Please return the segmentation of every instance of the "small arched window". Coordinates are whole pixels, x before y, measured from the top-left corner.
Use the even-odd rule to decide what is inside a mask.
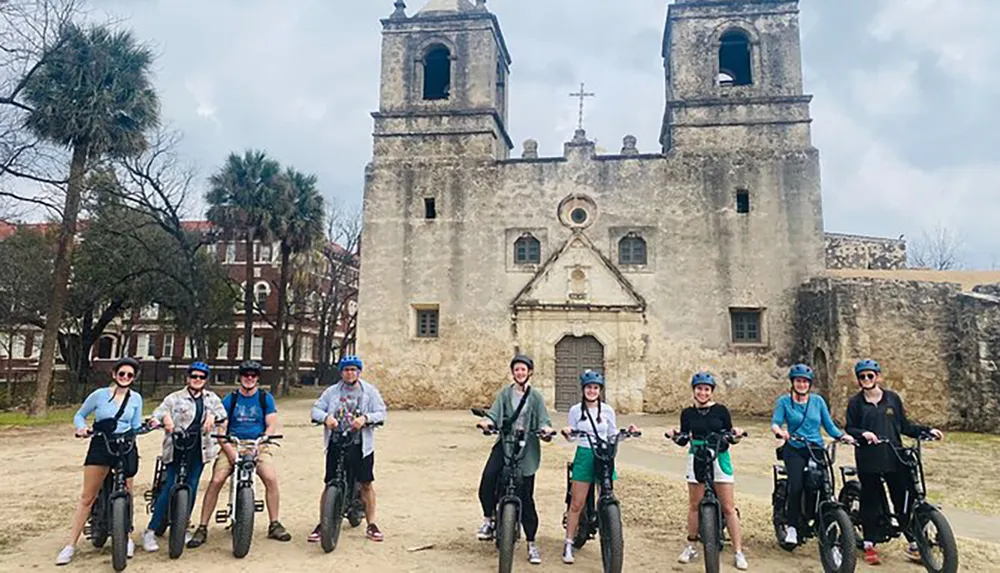
[[[540,264],[540,243],[535,237],[528,233],[525,233],[514,242],[514,258],[515,264]]]
[[[255,303],[256,307],[262,311],[266,309],[266,305],[267,299],[270,293],[270,286],[265,282],[257,282],[254,288]]]
[[[619,241],[619,263],[622,265],[643,265],[647,264],[646,242],[643,238],[635,233],[629,233]]]
[[[751,51],[752,47],[749,36],[743,30],[733,29],[724,33],[720,38],[719,57],[719,72],[718,81],[721,86],[734,86],[749,85],[753,84],[751,60]]]
[[[436,44],[429,48],[424,57],[423,100],[441,100],[449,98],[451,85],[451,54],[448,48],[440,44]]]

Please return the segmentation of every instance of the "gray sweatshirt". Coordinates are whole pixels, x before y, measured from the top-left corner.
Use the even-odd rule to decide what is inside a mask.
[[[333,415],[341,426],[352,423],[357,414],[366,416],[369,423],[384,422],[386,418],[386,406],[377,388],[362,380],[352,385],[348,385],[341,381],[325,390],[311,408],[311,417],[313,421],[324,422],[328,415]],[[362,455],[366,457],[374,452],[374,427],[366,426],[361,432]],[[324,426],[324,447],[329,443],[330,429]]]

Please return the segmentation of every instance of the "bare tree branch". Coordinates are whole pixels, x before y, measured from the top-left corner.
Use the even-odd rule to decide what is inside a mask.
[[[962,251],[965,241],[960,235],[950,230],[939,223],[931,230],[922,232],[921,237],[912,243],[908,250],[908,263],[911,268],[924,268],[936,270],[951,270],[963,268]]]

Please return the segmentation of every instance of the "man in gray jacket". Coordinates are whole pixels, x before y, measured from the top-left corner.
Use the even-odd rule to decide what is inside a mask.
[[[355,355],[344,355],[338,363],[341,381],[326,389],[313,405],[310,415],[313,421],[324,424],[324,444],[329,445],[331,431],[341,428],[351,427],[350,439],[346,456],[348,471],[355,476],[360,485],[360,496],[364,505],[367,524],[366,537],[374,541],[382,541],[384,536],[376,524],[376,498],[373,486],[374,476],[374,442],[375,434],[373,424],[386,421],[386,406],[377,388],[360,378],[364,363]],[[326,448],[326,472],[324,483],[332,480],[337,458]],[[318,542],[321,528],[318,524],[309,538],[309,542]]]

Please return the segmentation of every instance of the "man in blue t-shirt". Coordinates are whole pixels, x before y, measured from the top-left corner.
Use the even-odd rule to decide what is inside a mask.
[[[265,434],[274,435],[277,429],[277,412],[274,397],[258,388],[261,366],[257,361],[245,361],[240,365],[239,372],[240,385],[238,391],[226,396],[222,402],[227,413],[226,432],[239,439],[255,439]],[[221,442],[222,454],[217,457],[213,467],[213,475],[204,497],[200,524],[187,545],[190,549],[203,545],[207,539],[207,526],[214,513],[220,491],[232,472],[237,456],[236,448],[228,442]],[[267,537],[281,541],[288,541],[292,538],[279,521],[279,488],[277,474],[273,464],[273,456],[269,446],[263,445],[258,452],[257,474],[266,487],[266,503],[270,521]]]

